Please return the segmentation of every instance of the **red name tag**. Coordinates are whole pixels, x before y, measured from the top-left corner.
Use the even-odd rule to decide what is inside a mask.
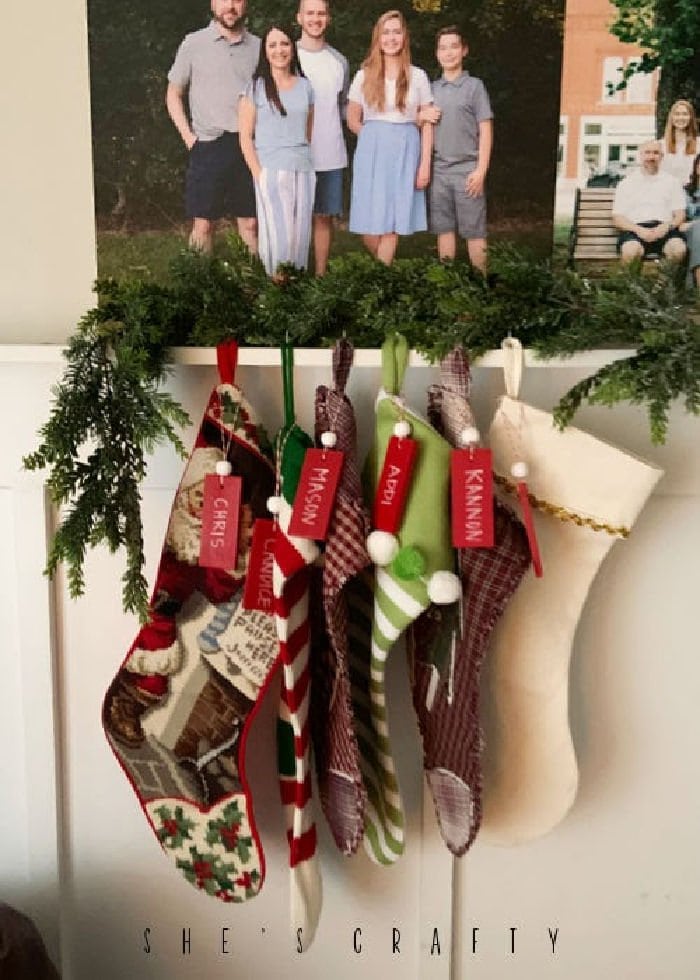
[[[473,449],[456,449],[451,452],[451,515],[452,543],[455,548],[494,547],[494,515],[492,461],[491,450],[480,448]]]
[[[521,481],[517,483],[517,490],[523,515],[523,519],[528,541],[534,573],[536,577],[543,577],[543,568],[536,533],[533,516],[528,494],[528,487],[526,483]]]
[[[237,563],[238,539],[242,485],[242,477],[234,476],[221,477],[215,474],[205,475],[199,566],[229,570],[235,569]]]
[[[335,450],[311,448],[306,452],[294,501],[289,528],[289,535],[321,541],[326,539],[328,527],[343,464],[343,453]]]
[[[254,524],[246,579],[243,592],[242,605],[244,609],[260,611],[271,615],[273,611],[273,567],[274,551],[277,527],[273,520],[259,517]]]
[[[374,501],[372,519],[373,528],[395,534],[399,530],[418,446],[417,441],[411,438],[392,436],[389,441]]]

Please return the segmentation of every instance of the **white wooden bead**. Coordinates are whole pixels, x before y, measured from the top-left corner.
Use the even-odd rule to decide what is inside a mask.
[[[229,476],[232,472],[232,467],[231,463],[227,460],[218,460],[215,466],[216,474],[221,477]]]
[[[282,499],[278,496],[272,496],[267,499],[267,509],[271,514],[276,515],[280,513],[282,504]]]
[[[527,464],[523,461],[517,461],[512,464],[510,472],[513,477],[518,480],[524,480],[527,478],[529,471]]]
[[[330,449],[334,448],[337,442],[337,436],[335,432],[331,431],[326,431],[321,434],[320,440],[323,447]]]
[[[395,423],[393,430],[394,435],[400,438],[405,438],[411,435],[411,424],[405,419]]]
[[[473,426],[467,426],[459,433],[459,440],[462,446],[467,446],[479,443],[480,439],[480,434],[478,429]]]

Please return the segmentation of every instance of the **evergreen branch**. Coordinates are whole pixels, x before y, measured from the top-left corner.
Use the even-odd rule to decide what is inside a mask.
[[[233,235],[216,257],[185,251],[173,263],[167,285],[136,279],[98,281],[99,306],[85,314],[67,347],[64,376],[53,390],[50,416],[39,432],[39,446],[23,460],[27,470],[48,469],[47,488],[63,514],[51,546],[46,571],[51,576],[61,562],[66,565],[70,595],[83,594],[86,549],[104,544],[112,551],[125,547],[126,566],[122,579],[123,605],[144,620],[148,613],[139,491],[147,470],[146,456],[164,441],[186,456],[178,430],[190,422],[184,410],[162,387],[169,371],[169,349],[176,345],[214,345],[231,337],[246,345],[277,345],[287,338],[297,346],[327,345],[345,333],[359,347],[379,347],[388,332],[404,332],[410,344],[435,361],[461,342],[473,357],[499,346],[508,331],[543,358],[608,347],[633,348],[628,358],[609,364],[565,393],[554,413],[558,425],[567,425],[583,402],[610,406],[622,401],[646,405],[653,442],[664,441],[672,402],[681,398],[688,413],[700,414],[700,330],[696,295],[685,288],[675,267],[661,268],[651,277],[626,268],[598,280],[533,258],[509,245],[490,249],[488,281],[465,265],[424,259],[399,260],[389,268],[358,252],[332,260],[326,275],[319,279],[288,266],[280,283],[273,282]]]

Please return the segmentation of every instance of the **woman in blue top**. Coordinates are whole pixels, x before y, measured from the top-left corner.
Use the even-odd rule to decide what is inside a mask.
[[[315,174],[311,158],[310,141],[313,122],[313,90],[301,69],[291,33],[275,24],[266,30],[262,40],[259,61],[252,80],[241,97],[239,113],[239,133],[241,150],[254,180],[259,231],[259,253],[268,275],[274,276],[280,263],[291,263],[300,268],[307,268],[315,184]]]
[[[686,216],[688,220],[679,227],[685,234],[688,251],[688,274],[692,284],[700,290],[700,152],[694,157],[690,180],[685,186],[686,198]]]

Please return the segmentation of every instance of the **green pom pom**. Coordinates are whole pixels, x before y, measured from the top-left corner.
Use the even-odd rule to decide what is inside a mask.
[[[426,567],[425,559],[421,552],[414,546],[406,546],[399,551],[391,566],[394,573],[400,579],[409,581],[417,579],[424,574]]]

